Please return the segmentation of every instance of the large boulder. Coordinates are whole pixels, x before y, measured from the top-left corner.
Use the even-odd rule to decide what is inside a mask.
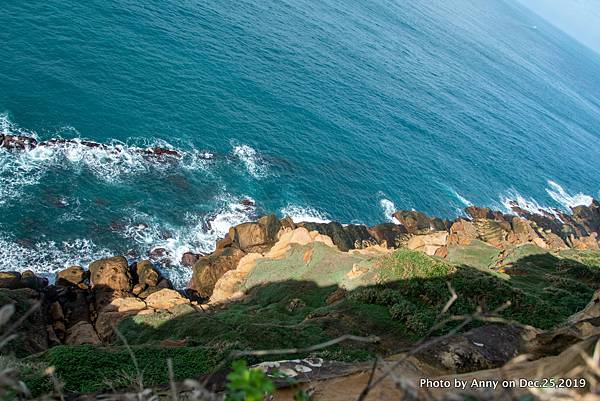
[[[415,235],[410,238],[407,244],[408,249],[420,251],[432,256],[438,256],[445,257],[447,253],[448,238],[449,234],[447,231],[438,231],[433,233],[424,235]]]
[[[121,256],[114,257],[100,260],[91,263],[89,267],[92,284],[94,288],[107,289],[115,291],[130,291],[133,285],[132,276],[126,259]]]
[[[199,296],[207,298],[211,296],[215,284],[227,271],[235,269],[239,261],[246,253],[236,247],[227,247],[225,248],[217,249],[213,254],[203,257],[194,265],[192,278],[189,287],[198,292]]]
[[[154,309],[169,309],[182,304],[189,304],[190,302],[187,298],[183,297],[180,293],[174,290],[165,288],[151,294],[144,300],[147,306]]]
[[[5,272],[3,270],[0,274],[0,288],[13,289],[21,288],[21,276],[20,272],[10,271]]]
[[[512,232],[508,233],[507,241],[512,244],[516,244],[518,245],[527,243],[534,242],[540,237],[534,228],[532,222],[520,217],[516,216],[512,218],[511,224]]]
[[[449,373],[462,373],[494,368],[502,366],[520,353],[537,333],[533,328],[494,324],[475,328],[463,334],[457,334],[426,348],[418,353],[417,357],[431,365],[445,370]]]
[[[87,322],[80,321],[67,330],[65,344],[70,345],[79,345],[86,344],[99,345],[101,341],[93,326]]]
[[[71,266],[57,273],[56,284],[60,286],[78,286],[84,282],[89,279],[89,272],[85,270],[80,266]]]
[[[595,231],[588,236],[577,238],[571,236],[569,240],[572,248],[582,250],[600,250],[600,244],[598,241],[598,235]]]
[[[426,234],[435,231],[440,231],[447,230],[446,223],[438,217],[430,217],[423,213],[422,212],[401,210],[402,211],[396,211],[393,215],[406,229],[409,234]]]
[[[136,272],[138,279],[138,283],[142,285],[145,289],[146,286],[152,287],[157,286],[159,281],[160,281],[161,275],[158,269],[148,260],[143,260],[136,263]]]
[[[492,219],[495,217],[490,209],[485,207],[470,206],[466,208],[465,207],[465,211],[473,220],[480,219]]]
[[[281,224],[274,214],[261,217],[257,222],[242,223],[230,229],[229,234],[232,244],[245,252],[266,252],[277,240],[277,234],[281,228]]]
[[[48,285],[48,279],[44,277],[40,277],[36,275],[32,270],[26,270],[21,275],[21,288],[29,288],[38,291],[40,291]]]

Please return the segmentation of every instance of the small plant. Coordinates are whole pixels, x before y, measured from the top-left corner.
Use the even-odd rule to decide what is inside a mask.
[[[233,371],[227,377],[228,381],[226,395],[226,401],[263,401],[266,396],[271,394],[274,390],[274,384],[261,370],[248,368],[245,360],[239,360],[232,363]]]

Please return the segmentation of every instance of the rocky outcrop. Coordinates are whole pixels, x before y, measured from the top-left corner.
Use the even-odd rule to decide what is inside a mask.
[[[309,231],[304,227],[299,227],[295,229],[287,229],[281,233],[278,241],[268,252],[263,254],[257,253],[250,253],[243,256],[239,261],[234,269],[228,271],[219,278],[215,284],[210,299],[210,303],[218,303],[223,302],[243,296],[243,290],[239,287],[256,265],[257,261],[261,259],[277,259],[281,258],[290,250],[293,245],[305,245],[315,242],[319,242],[331,247],[335,246],[330,238],[315,231]]]

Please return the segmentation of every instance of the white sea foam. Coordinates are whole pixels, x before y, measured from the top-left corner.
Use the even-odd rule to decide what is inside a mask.
[[[584,206],[588,206],[592,203],[593,199],[591,196],[582,193],[578,193],[573,195],[568,193],[558,184],[552,180],[548,180],[548,184],[550,185],[550,188],[546,188],[546,192],[558,203],[568,211],[573,207],[582,205]]]
[[[40,242],[33,244],[20,244],[14,240],[5,235],[0,232],[0,271],[4,270],[17,271],[22,272],[26,270],[30,270],[47,277],[52,281],[56,272],[67,267],[75,265],[87,266],[92,261],[106,257],[112,256],[109,250],[98,247],[92,241],[85,239],[75,239],[69,242],[56,242],[52,241]]]
[[[454,194],[459,201],[465,206],[468,207],[473,206],[473,203],[458,193],[459,192],[454,191]]]
[[[285,207],[280,210],[281,215],[290,217],[295,223],[304,222],[327,223],[332,222],[329,218],[326,213],[320,211],[312,207],[306,206],[300,206],[291,204]]]
[[[386,220],[393,223],[397,224],[401,224],[400,223],[393,215],[393,213],[397,211],[397,209],[395,205],[391,200],[384,198],[380,200],[380,206],[382,209]]]
[[[268,171],[268,167],[265,161],[263,160],[255,149],[245,144],[235,145],[233,149],[233,154],[245,165],[247,172],[255,178],[261,178],[267,175]]]
[[[541,205],[536,199],[530,197],[526,198],[517,191],[513,189],[507,191],[505,195],[501,196],[501,203],[503,206],[505,212],[512,214],[514,213],[511,207],[515,206],[534,214],[545,215],[550,214],[558,218],[558,211],[548,206]]]
[[[501,197],[501,202],[506,212],[513,213],[512,206],[515,205],[533,214],[548,215],[552,215],[560,220],[560,211],[555,207],[543,204],[531,197],[525,197],[515,190],[511,188],[505,195]],[[569,194],[558,184],[552,180],[548,180],[549,188],[546,188],[546,191],[562,210],[562,212],[570,213],[573,206],[584,205],[588,206],[592,203],[593,197],[581,193],[573,194]]]

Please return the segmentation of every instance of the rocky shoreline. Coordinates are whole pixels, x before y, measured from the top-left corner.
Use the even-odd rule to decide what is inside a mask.
[[[290,244],[304,244],[317,241],[338,248],[340,252],[381,254],[399,248],[407,248],[441,258],[447,258],[449,247],[467,245],[477,240],[500,250],[500,261],[503,248],[531,244],[549,251],[558,251],[571,248],[579,250],[600,250],[598,238],[600,230],[600,203],[595,200],[588,206],[573,207],[571,215],[558,211],[541,215],[533,214],[514,205],[512,214],[506,214],[486,208],[468,207],[465,211],[470,217],[448,221],[416,211],[397,211],[392,215],[398,223],[384,223],[370,227],[355,224],[345,225],[336,222],[324,223],[295,223],[289,218],[278,219],[273,215],[263,216],[255,222],[244,223],[231,228],[228,234],[216,243],[215,251],[208,255],[186,254],[184,263],[192,265],[193,275],[187,289],[177,291],[150,260],[141,260],[131,263],[123,256],[95,261],[86,269],[80,266],[73,266],[57,273],[55,284],[49,285],[47,279],[36,276],[34,272],[0,272],[0,288],[21,292],[23,297],[41,301],[37,326],[32,327],[25,339],[27,351],[33,353],[61,344],[107,344],[114,339],[114,325],[123,317],[169,309],[179,305],[194,309],[201,309],[203,304],[222,302],[241,296],[235,287],[243,270],[249,271],[259,258],[277,257],[290,248]]]

